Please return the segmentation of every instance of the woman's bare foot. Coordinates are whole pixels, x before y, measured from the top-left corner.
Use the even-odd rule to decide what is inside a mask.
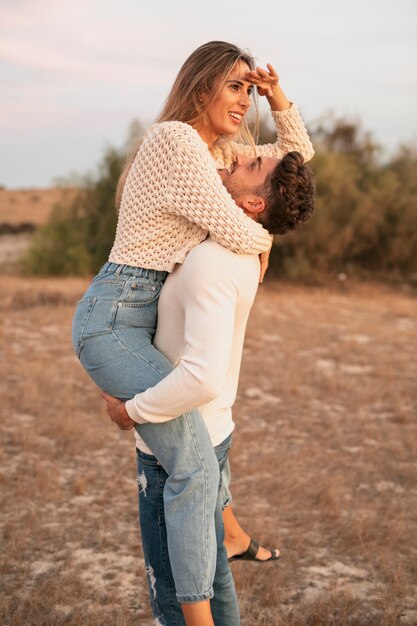
[[[228,558],[244,553],[248,548],[250,544],[251,538],[241,527],[234,514],[234,513],[230,504],[223,512],[223,517],[225,537],[224,542],[227,552]],[[260,546],[256,555],[256,559],[261,561],[270,559],[272,555],[270,550],[268,550]],[[280,552],[278,549],[273,551],[275,556],[279,556]]]

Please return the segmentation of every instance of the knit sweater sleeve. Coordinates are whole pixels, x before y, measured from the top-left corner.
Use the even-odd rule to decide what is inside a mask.
[[[277,133],[277,139],[275,143],[256,146],[256,152],[255,156],[273,157],[281,159],[285,154],[291,151],[298,151],[303,155],[305,162],[311,160],[314,155],[314,151],[313,146],[299,111],[296,105],[292,103],[289,109],[282,111],[271,111],[272,117],[274,121]],[[232,142],[231,148],[233,155],[240,154],[253,156],[253,147],[235,142]]]
[[[215,163],[208,150],[191,126],[179,139],[170,167],[166,210],[177,215],[181,215],[210,233],[213,239],[223,246],[236,253],[247,254],[258,253],[268,250],[272,243],[272,236],[261,225],[245,215],[242,209],[238,207],[231,196],[223,185],[215,167]]]

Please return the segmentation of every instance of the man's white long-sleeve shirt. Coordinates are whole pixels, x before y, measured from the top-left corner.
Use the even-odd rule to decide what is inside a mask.
[[[258,255],[237,255],[209,239],[192,249],[183,264],[176,267],[167,279],[161,293],[158,308],[158,324],[154,344],[175,366],[174,370],[155,386],[137,395],[126,403],[126,408],[131,418],[140,423],[148,422],[159,423],[169,420],[198,407],[205,421],[214,445],[218,445],[233,431],[234,425],[231,410],[236,396],[246,325],[258,286],[260,266]],[[151,452],[136,433],[137,445],[142,451]]]

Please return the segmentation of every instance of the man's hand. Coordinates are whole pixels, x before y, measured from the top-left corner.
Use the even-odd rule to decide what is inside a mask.
[[[125,407],[125,403],[114,397],[102,391],[101,395],[107,403],[107,409],[106,413],[117,426],[122,430],[130,430],[134,428],[136,422],[130,418],[127,412]]]

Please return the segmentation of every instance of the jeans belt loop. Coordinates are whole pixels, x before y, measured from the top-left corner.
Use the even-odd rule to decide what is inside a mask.
[[[123,270],[125,266],[123,265],[119,265],[115,271],[116,272],[114,272],[116,276],[119,276]]]

